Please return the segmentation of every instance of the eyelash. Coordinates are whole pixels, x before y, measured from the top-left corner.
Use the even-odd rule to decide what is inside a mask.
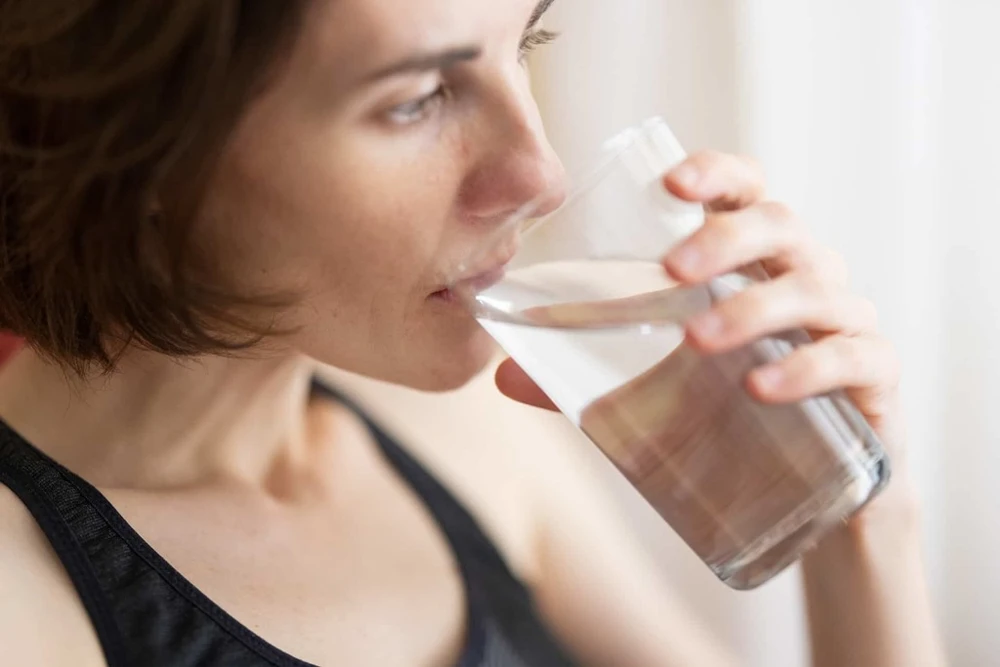
[[[413,125],[428,117],[433,109],[442,105],[451,95],[450,89],[445,83],[441,83],[430,93],[417,99],[395,107],[388,112],[389,119],[394,125],[403,126]]]
[[[533,52],[540,47],[550,44],[556,40],[559,36],[559,32],[542,29],[538,29],[532,31],[525,35],[520,44],[519,50],[520,58],[522,62]]]
[[[429,117],[432,111],[439,107],[451,97],[451,90],[446,83],[441,83],[434,91],[422,97],[395,107],[388,112],[389,120],[394,124],[400,126],[407,126],[414,125]],[[519,62],[524,63],[530,54],[539,48],[555,41],[560,33],[543,29],[538,29],[530,32],[524,36],[519,46]]]

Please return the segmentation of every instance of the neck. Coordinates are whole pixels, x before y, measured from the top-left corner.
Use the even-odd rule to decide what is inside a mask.
[[[127,353],[113,375],[85,380],[73,377],[27,349],[8,363],[0,377],[0,415],[27,440],[99,487],[161,489],[192,486],[219,478],[234,478],[242,482],[264,485],[275,471],[301,462],[307,452],[307,410],[314,363],[301,356],[261,359],[206,357],[181,361],[139,350]]]

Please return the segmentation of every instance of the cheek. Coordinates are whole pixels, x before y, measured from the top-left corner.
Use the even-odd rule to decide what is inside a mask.
[[[367,137],[356,129],[340,141],[313,133],[306,142],[263,132],[271,145],[242,149],[213,186],[213,204],[205,218],[205,235],[222,272],[241,289],[266,292],[283,291],[298,295],[297,306],[284,314],[280,323],[299,330],[288,343],[319,360],[364,374],[427,389],[447,389],[463,384],[489,361],[494,349],[488,337],[459,306],[435,303],[427,297],[441,285],[465,233],[472,233],[458,220],[456,203],[463,172],[462,148],[455,140],[425,141],[424,145]]]
[[[301,151],[294,161],[286,154],[269,161],[254,160],[236,165],[214,184],[212,200],[199,233],[210,257],[220,258],[220,267],[235,283],[255,289],[277,287],[313,291],[336,284],[357,295],[427,279],[444,244],[454,189],[441,169],[421,168],[415,163],[351,159],[349,151],[318,151],[313,148]],[[333,154],[323,160],[319,154]]]
[[[289,201],[290,216],[304,223],[309,229],[302,237],[311,239],[304,253],[316,248],[317,259],[325,264],[316,270],[358,292],[373,292],[407,298],[414,290],[424,297],[436,288],[449,268],[449,251],[462,227],[456,216],[456,201],[462,178],[461,160],[455,159],[456,147],[447,140],[426,145],[382,138],[362,142],[363,132],[352,143],[343,142],[335,160],[311,162],[294,188],[294,201]]]

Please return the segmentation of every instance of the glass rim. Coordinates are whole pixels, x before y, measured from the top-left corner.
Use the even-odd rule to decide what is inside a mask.
[[[570,188],[563,202],[553,211],[537,219],[531,227],[521,233],[521,239],[526,238],[545,225],[547,221],[568,208],[591,192],[612,172],[617,160],[644,136],[657,129],[665,130],[673,136],[664,115],[656,115],[622,130],[602,142],[595,156],[584,161],[584,164],[567,177]],[[449,288],[459,284],[468,276],[470,266],[476,266],[476,260],[488,253],[515,227],[532,218],[532,214],[548,197],[551,191],[547,190],[516,209],[471,252],[457,266],[453,276],[449,281]]]

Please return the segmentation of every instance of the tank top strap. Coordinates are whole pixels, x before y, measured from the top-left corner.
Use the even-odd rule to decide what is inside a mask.
[[[376,439],[382,454],[407,484],[420,498],[437,523],[464,567],[468,563],[474,563],[514,577],[505,560],[488,537],[480,524],[457,498],[439,481],[411,454],[404,449],[377,424],[354,400],[332,387],[317,381],[314,386],[317,393],[343,405],[359,416]]]
[[[127,666],[125,647],[121,632],[98,575],[89,556],[89,551],[100,545],[103,522],[62,468],[32,448],[24,447],[14,432],[0,421],[0,483],[12,491],[23,503],[47,538],[69,577],[93,625],[110,667]]]

